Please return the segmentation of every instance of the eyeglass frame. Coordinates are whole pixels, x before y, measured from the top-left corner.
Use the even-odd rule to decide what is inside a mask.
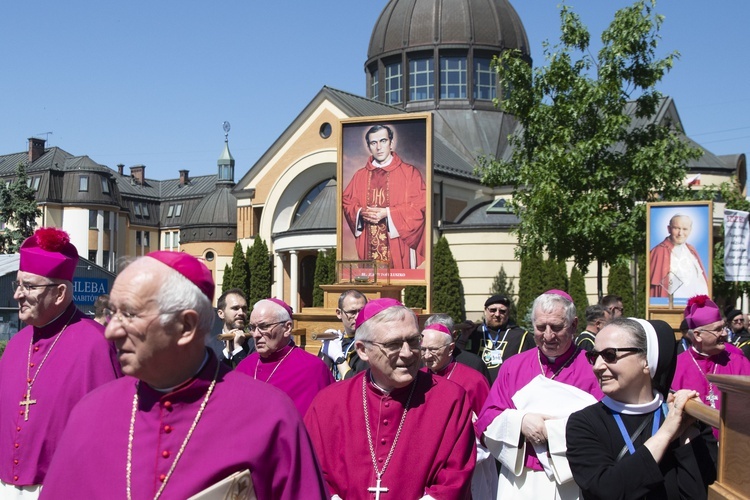
[[[133,313],[128,311],[114,310],[110,308],[104,308],[102,312],[105,319],[105,325],[109,325],[112,319],[117,318],[118,322],[123,325],[130,325],[135,319],[147,317],[140,315],[143,313]],[[164,314],[173,314],[181,311],[182,310],[168,311],[156,311],[152,313],[146,313],[149,314],[154,314],[156,317]]]
[[[14,280],[11,284],[14,295],[20,286],[22,293],[28,293],[34,290],[41,288],[45,288],[59,286],[61,283],[38,284],[40,285],[28,284],[23,282],[19,282]]]
[[[361,312],[362,308],[353,311],[349,311],[342,309],[338,309],[349,318],[352,319],[356,318],[359,313]]]
[[[257,329],[261,336],[265,336],[269,335],[274,327],[280,324],[286,323],[291,320],[285,320],[264,324],[263,325],[259,324],[247,323],[247,333],[253,333]]]
[[[380,349],[386,357],[392,357],[397,355],[402,351],[404,343],[408,345],[410,351],[415,352],[421,352],[421,342],[424,335],[419,334],[406,339],[395,340],[387,343],[383,343],[369,340],[360,340],[366,344],[370,344],[374,345]],[[418,340],[420,346],[412,347],[411,342],[417,340]],[[388,345],[394,345],[392,352],[389,351]],[[398,348],[394,348],[396,343],[399,343]]]
[[[453,342],[437,347],[428,347],[420,346],[420,350],[423,355],[427,352],[429,352],[431,356],[432,355],[437,355],[438,351],[439,353],[442,348],[449,347],[452,343]]]
[[[630,347],[620,348],[608,347],[601,351],[593,350],[585,352],[585,356],[591,365],[594,365],[599,357],[601,356],[604,362],[608,364],[614,364],[621,359],[631,354],[640,353],[645,353],[644,349],[636,347]],[[628,354],[621,356],[616,356],[620,352],[624,352]]]
[[[694,333],[709,333],[713,335],[717,338],[727,334],[727,333],[724,327],[720,327],[715,330],[709,330],[701,328],[698,328],[693,330]]]

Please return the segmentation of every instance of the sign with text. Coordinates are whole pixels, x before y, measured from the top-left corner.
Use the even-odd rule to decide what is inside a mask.
[[[108,280],[103,278],[74,278],[74,301],[78,306],[85,305],[93,305],[100,295],[109,293],[108,290]]]
[[[743,211],[726,209],[724,215],[724,232],[725,236],[724,261],[725,281],[750,281],[750,259],[748,253],[748,247],[750,244],[750,213]]]

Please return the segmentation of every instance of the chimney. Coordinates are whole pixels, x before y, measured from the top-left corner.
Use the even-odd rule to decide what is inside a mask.
[[[117,167],[118,173],[120,176],[124,175],[124,164],[117,164]]]
[[[144,185],[145,181],[145,165],[138,165],[130,167],[132,181],[137,185]]]
[[[44,154],[45,150],[45,146],[46,140],[37,138],[29,138],[28,141],[29,141],[28,158],[30,164],[34,162]]]
[[[179,184],[180,187],[187,185],[189,182],[189,170],[179,170],[180,177]]]

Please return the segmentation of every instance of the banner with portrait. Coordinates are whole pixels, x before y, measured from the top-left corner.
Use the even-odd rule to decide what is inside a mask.
[[[381,280],[387,272],[390,283],[396,285],[425,285],[430,275],[432,236],[431,212],[432,156],[432,114],[410,114],[369,117],[365,119],[342,120],[341,143],[338,170],[338,196],[340,209],[337,217],[338,261],[359,262],[359,266],[339,267],[349,273],[358,273],[356,282],[367,283],[367,262],[373,262]]]
[[[649,306],[683,309],[689,298],[698,295],[712,295],[712,251],[713,245],[712,204],[709,200],[704,202],[671,202],[651,203],[647,204],[647,281]]]
[[[724,265],[725,281],[750,281],[750,213],[743,211],[725,209],[724,218]]]

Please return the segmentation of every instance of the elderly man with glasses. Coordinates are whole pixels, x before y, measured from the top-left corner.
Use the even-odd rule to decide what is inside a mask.
[[[0,472],[0,498],[35,498],[44,480],[69,414],[82,397],[100,385],[116,379],[119,374],[114,350],[104,337],[104,326],[90,319],[77,309],[73,299],[73,275],[79,259],[75,246],[70,243],[68,233],[54,228],[40,228],[20,246],[19,270],[13,285],[14,298],[19,304],[19,319],[28,325],[10,340],[0,361]]]
[[[443,498],[464,499],[469,497],[471,478],[475,463],[474,433],[471,418],[471,409],[466,393],[459,385],[430,373],[420,371],[421,336],[415,314],[395,299],[377,299],[369,302],[358,315],[356,323],[355,346],[361,358],[369,363],[370,369],[324,390],[317,396],[304,419],[333,498],[351,499],[356,498],[397,499]]]
[[[323,361],[295,345],[292,335],[292,308],[281,299],[271,298],[256,302],[251,313],[248,328],[255,342],[256,351],[239,363],[236,370],[253,378],[273,385],[288,395],[292,400],[303,417],[310,404],[319,391],[335,381]]]
[[[514,355],[534,347],[533,336],[514,323],[510,317],[510,299],[503,295],[494,295],[486,300],[484,306],[484,315],[481,323],[477,324],[474,328],[463,332],[457,342],[458,346],[463,350],[476,354],[485,362],[490,374],[490,385],[494,383],[503,362]]]
[[[684,315],[692,335],[692,345],[678,356],[676,372],[672,384],[673,390],[690,389],[698,391],[700,398],[706,405],[717,409],[721,408],[721,391],[708,380],[707,374],[750,375],[750,362],[739,349],[728,343],[728,335],[718,306],[705,295],[699,295],[689,299]]]
[[[120,272],[112,289],[106,338],[114,340],[125,377],[97,389],[84,398],[71,414],[41,494],[43,498],[119,499],[190,498],[211,488],[213,495],[206,494],[199,497],[225,498],[223,487],[236,493],[231,498],[240,497],[231,484],[250,490],[249,479],[258,498],[297,499],[302,491],[307,499],[327,499],[324,482],[301,418],[291,401],[277,390],[234,372],[216,358],[204,342],[214,320],[212,304],[215,286],[211,273],[201,261],[183,252],[156,251],[135,260]]]
[[[565,456],[565,423],[571,413],[596,402],[603,395],[582,350],[575,346],[574,337],[577,331],[576,309],[570,296],[565,291],[551,290],[536,298],[532,305],[533,334],[537,347],[514,356],[504,363],[476,423],[477,430],[483,434],[483,442],[501,464],[497,498],[512,499],[542,498],[577,499],[580,491],[572,478]]]

